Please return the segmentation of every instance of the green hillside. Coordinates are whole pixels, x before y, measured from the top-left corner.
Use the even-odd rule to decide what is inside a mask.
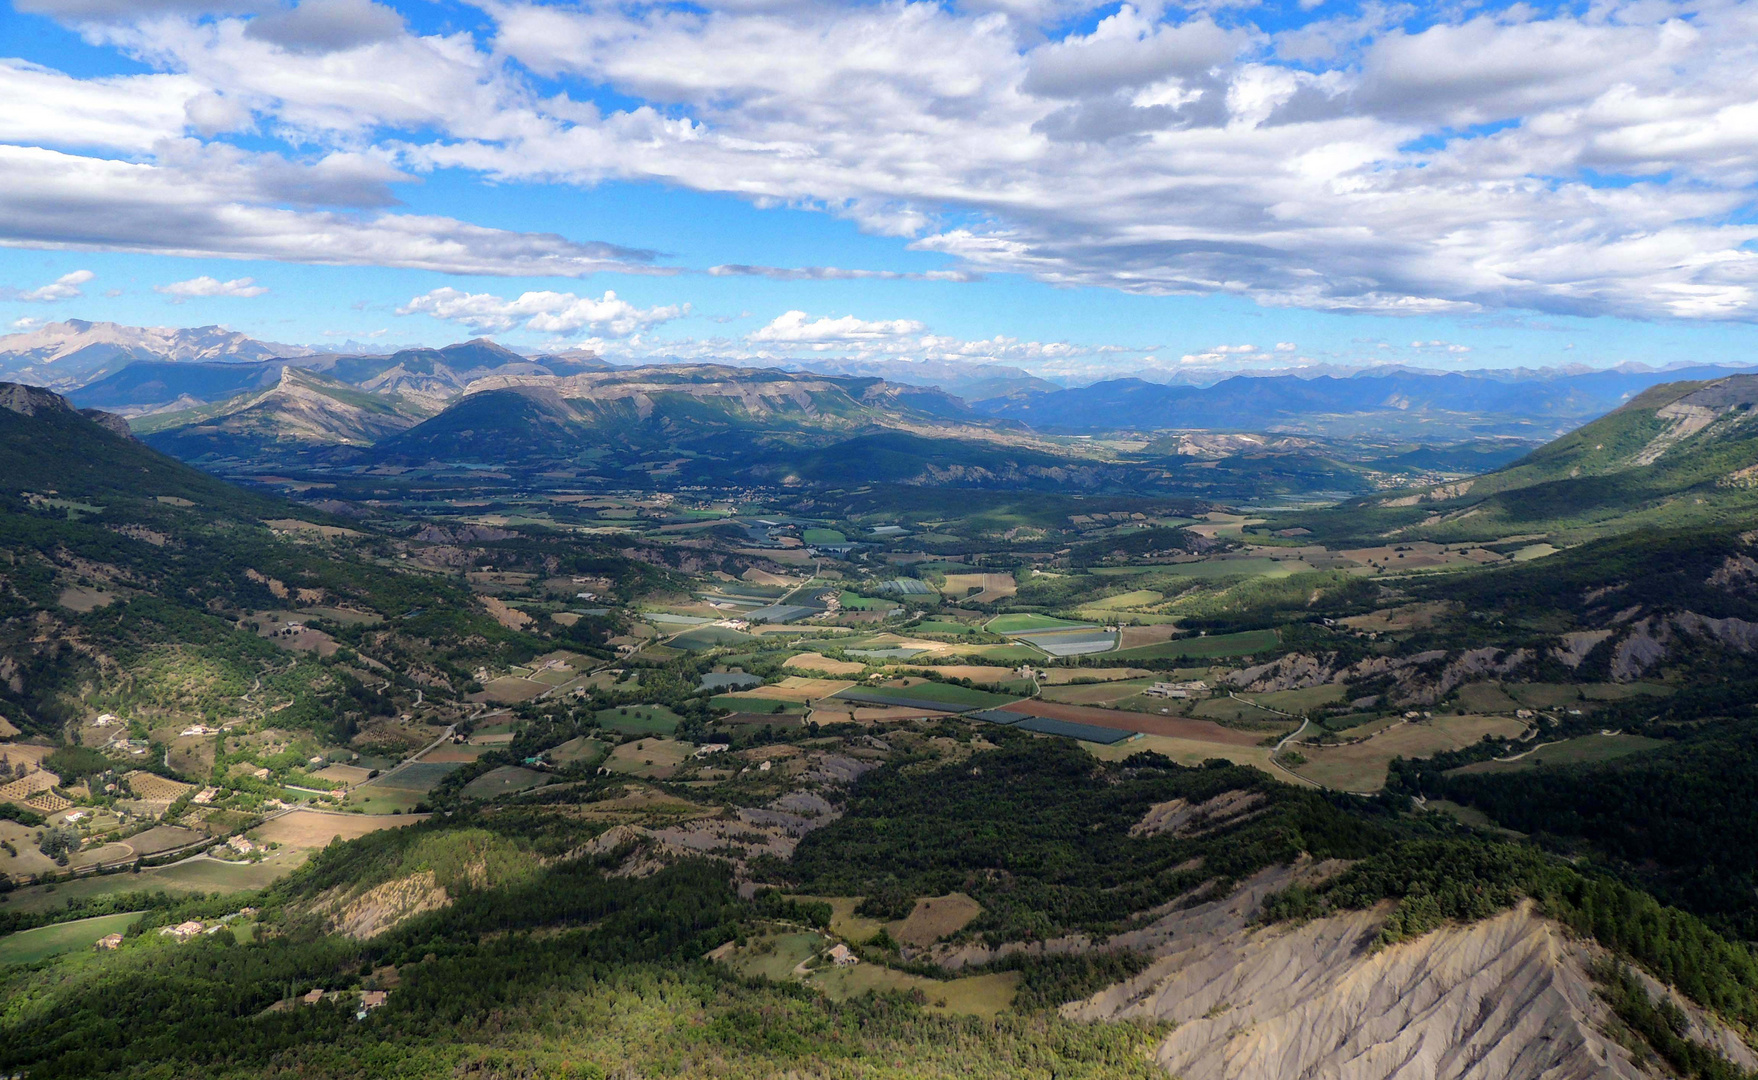
[[[1541,536],[1559,543],[1573,543],[1641,528],[1680,528],[1749,522],[1758,509],[1758,376],[1741,375],[1713,381],[1665,384],[1648,390],[1621,408],[1542,447],[1509,466],[1466,480],[1355,500],[1335,510],[1303,516],[1297,523],[1325,541],[1382,543],[1386,540],[1489,541],[1511,536]]]

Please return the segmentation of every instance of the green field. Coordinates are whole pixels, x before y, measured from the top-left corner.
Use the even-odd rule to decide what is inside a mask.
[[[876,610],[888,610],[898,606],[895,602],[886,600],[862,596],[858,594],[844,590],[839,593],[839,598],[842,608],[849,610],[865,611]]]
[[[670,639],[670,646],[694,652],[699,652],[718,647],[744,644],[752,640],[751,636],[731,628],[710,625],[697,627],[685,631]],[[652,646],[647,651],[652,652]]]
[[[1639,736],[1594,734],[1544,746],[1517,760],[1477,762],[1454,771],[1462,773],[1512,773],[1543,765],[1591,764],[1610,760],[1666,746],[1666,742]]]
[[[32,963],[57,955],[90,947],[99,939],[113,933],[125,932],[144,912],[131,912],[80,920],[22,931],[0,938],[0,965],[25,964]]]
[[[721,695],[709,700],[712,706],[735,712],[759,713],[786,712],[805,712],[805,706],[803,702]]]
[[[1213,658],[1249,655],[1274,647],[1279,639],[1276,630],[1265,629],[1246,631],[1230,634],[1185,638],[1106,654],[1106,658],[1122,661],[1130,659],[1193,658]]]
[[[1155,566],[1149,569],[1156,573],[1207,580],[1238,576],[1258,576],[1283,577],[1312,569],[1303,563],[1265,558],[1248,557],[1235,559],[1214,559],[1196,562]]]
[[[847,539],[844,534],[837,530],[825,528],[813,528],[802,531],[802,540],[809,545],[838,545],[846,543]]]
[[[994,663],[1012,663],[1041,660],[1044,656],[1041,652],[1028,646],[1016,644],[959,646],[956,655],[936,657],[936,664],[942,664],[962,658],[973,658]]]
[[[352,791],[343,803],[346,808],[357,808],[367,814],[389,814],[395,812],[411,813],[424,797],[425,792],[403,787],[394,787],[381,784],[372,784]]]
[[[1504,687],[1507,693],[1521,705],[1528,708],[1559,708],[1574,704],[1581,700],[1580,690],[1577,686],[1565,684],[1527,683],[1511,683]]]
[[[1018,613],[996,616],[984,628],[995,634],[1010,634],[1061,629],[1079,629],[1092,625],[1034,613]]]
[[[925,682],[907,687],[890,687],[862,688],[862,692],[883,696],[983,707],[995,707],[1018,699],[1016,695],[1002,695],[955,685],[932,682]]]
[[[232,893],[265,887],[295,869],[304,860],[284,853],[261,863],[230,863],[200,858],[140,872],[89,876],[55,884],[24,887],[0,896],[0,910],[13,910],[34,913],[62,908],[71,901],[80,901],[91,897],[143,890],[147,891]]]
[[[1515,700],[1499,685],[1492,683],[1471,683],[1460,687],[1457,692],[1458,704],[1468,712],[1486,714],[1510,713],[1519,707]]]
[[[681,719],[667,707],[660,705],[640,705],[600,710],[594,716],[602,728],[625,734],[670,734],[675,732]]]
[[[493,798],[501,795],[525,790],[540,785],[548,778],[545,773],[516,766],[500,766],[473,780],[463,788],[463,795],[470,798]]]
[[[920,634],[935,634],[959,636],[964,636],[975,632],[975,628],[967,624],[930,619],[914,625],[907,628],[909,632]]]

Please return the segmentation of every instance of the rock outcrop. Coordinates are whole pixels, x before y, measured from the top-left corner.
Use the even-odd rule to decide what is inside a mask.
[[[1376,952],[1372,947],[1388,908],[1350,912],[1297,925],[1256,926],[1251,921],[1265,892],[1302,870],[1285,868],[1260,874],[1226,900],[1170,912],[1149,927],[1114,938],[1109,947],[1140,947],[1156,958],[1140,975],[1063,1009],[1066,1016],[1090,1020],[1155,1019],[1177,1024],[1156,1051],[1157,1062],[1179,1080],[1282,1080],[1293,1077],[1322,1077],[1340,1080],[1633,1080],[1651,1075],[1609,1033],[1615,1021],[1588,974],[1589,965],[1604,954],[1525,906],[1469,926],[1452,926]],[[1733,1033],[1683,1001],[1693,1036],[1740,1063],[1753,1062],[1752,1053]]]

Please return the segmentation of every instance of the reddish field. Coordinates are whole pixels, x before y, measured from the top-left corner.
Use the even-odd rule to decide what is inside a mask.
[[[448,743],[440,746],[423,755],[420,760],[424,762],[439,763],[474,762],[487,750],[483,747]]]
[[[1198,719],[1130,713],[1114,710],[1030,700],[1003,706],[1006,711],[1127,731],[1238,746],[1254,746],[1263,740],[1264,734],[1233,730],[1211,722]]]

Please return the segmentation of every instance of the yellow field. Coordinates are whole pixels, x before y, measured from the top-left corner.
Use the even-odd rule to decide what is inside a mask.
[[[1044,672],[1040,678],[1041,684],[1047,686],[1067,684],[1076,680],[1093,679],[1104,681],[1112,681],[1150,677],[1156,674],[1146,669],[1119,667],[1115,668],[1053,668]],[[1166,679],[1171,676],[1159,676]]]
[[[986,573],[946,574],[944,593],[955,599],[966,599],[978,603],[989,603],[1014,596],[1017,590],[1016,582],[1012,574]],[[966,597],[961,594],[973,590],[978,590],[974,595]]]
[[[783,662],[783,668],[821,672],[832,675],[859,674],[865,670],[865,665],[859,662],[834,660],[815,652],[793,655]]]
[[[1389,727],[1358,744],[1326,748],[1301,746],[1297,750],[1309,760],[1297,769],[1299,774],[1325,787],[1354,792],[1373,792],[1384,786],[1389,762],[1393,757],[1420,758],[1474,744],[1487,734],[1513,738],[1523,732],[1527,725],[1519,720],[1492,716],[1468,715],[1440,717],[1425,721],[1400,723]]]
[[[1270,747],[1231,745],[1157,735],[1143,735],[1139,738],[1104,746],[1082,744],[1096,758],[1109,761],[1120,761],[1136,753],[1150,751],[1162,754],[1185,766],[1194,766],[1212,758],[1221,758],[1237,764],[1253,766],[1286,780],[1289,776],[1273,768],[1269,763]]]
[[[312,774],[316,778],[342,786],[352,786],[362,783],[370,777],[370,770],[356,766],[336,764]]]
[[[604,767],[614,772],[641,777],[665,777],[690,758],[694,746],[676,740],[660,738],[647,738],[618,746],[604,763]]]
[[[1015,669],[1010,667],[977,665],[953,665],[923,664],[907,662],[896,666],[903,668],[929,669],[948,678],[962,678],[971,680],[974,684],[992,686],[1013,679]]]
[[[350,840],[381,829],[399,827],[425,820],[430,815],[420,814],[388,815],[334,814],[305,810],[297,810],[268,821],[251,832],[252,838],[262,843],[275,842],[293,848],[321,848],[335,838]]]
[[[908,917],[899,923],[888,925],[888,930],[893,938],[905,944],[925,947],[963,928],[980,915],[983,909],[975,900],[962,893],[953,893],[946,896],[919,899]]]
[[[731,699],[749,698],[760,700],[794,702],[804,702],[828,697],[853,685],[850,681],[790,676],[779,683],[726,694],[720,696]]]

